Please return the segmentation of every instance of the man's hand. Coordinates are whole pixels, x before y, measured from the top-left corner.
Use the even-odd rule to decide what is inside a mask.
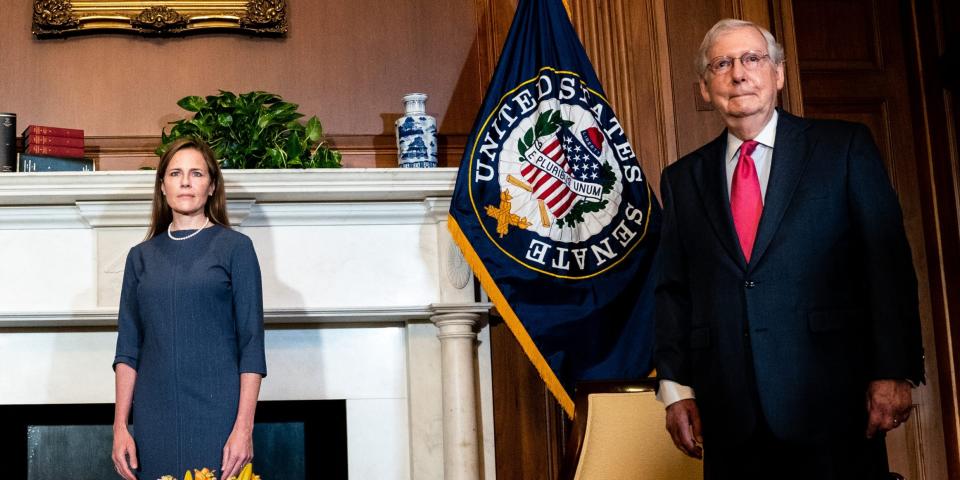
[[[702,444],[701,425],[698,409],[694,399],[684,399],[669,405],[666,409],[666,428],[677,448],[690,457],[702,459],[703,453],[701,445]]]
[[[912,387],[910,383],[904,380],[876,380],[869,384],[866,397],[867,409],[869,415],[866,433],[867,438],[871,438],[879,432],[884,432],[894,429],[909,418],[912,406]]]

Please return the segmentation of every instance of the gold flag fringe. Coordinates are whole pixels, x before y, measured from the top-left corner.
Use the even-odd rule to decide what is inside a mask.
[[[453,217],[448,215],[448,228],[455,243],[461,250],[465,258],[493,303],[531,362],[537,370],[541,378],[569,417],[573,419],[574,409],[574,402],[568,394],[519,319],[486,269],[479,257]]]

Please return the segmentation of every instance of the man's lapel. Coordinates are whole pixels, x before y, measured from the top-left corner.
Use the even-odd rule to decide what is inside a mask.
[[[745,267],[745,262],[735,230],[730,209],[726,183],[725,156],[727,134],[725,130],[719,137],[709,144],[707,148],[702,152],[703,158],[696,165],[693,173],[706,214],[710,221],[720,242],[728,253],[741,267]]]
[[[760,261],[776,232],[807,164],[811,149],[805,131],[809,125],[807,121],[779,110],[779,116],[770,174],[761,217],[752,253],[750,266],[756,265]]]

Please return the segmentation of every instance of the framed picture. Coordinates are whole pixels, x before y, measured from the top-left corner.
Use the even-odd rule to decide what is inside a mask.
[[[123,31],[150,35],[177,34],[206,30],[231,30],[254,34],[281,35],[287,32],[287,9],[286,0],[177,0],[155,1],[105,0],[95,1],[68,0],[33,0],[33,33],[39,37],[63,36],[71,34],[108,31]]]

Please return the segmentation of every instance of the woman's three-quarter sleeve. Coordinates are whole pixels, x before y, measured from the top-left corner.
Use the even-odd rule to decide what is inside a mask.
[[[236,323],[239,358],[239,372],[244,373],[257,373],[263,376],[267,375],[265,356],[264,339],[262,288],[260,267],[252,242],[248,237],[242,235],[239,244],[234,250],[231,265],[231,281],[233,288],[233,307]]]
[[[138,296],[138,273],[135,267],[135,258],[138,253],[135,247],[128,253],[123,277],[118,319],[118,335],[115,358],[113,364],[115,370],[117,363],[124,363],[136,370],[138,366],[140,350],[142,343],[142,332]]]

